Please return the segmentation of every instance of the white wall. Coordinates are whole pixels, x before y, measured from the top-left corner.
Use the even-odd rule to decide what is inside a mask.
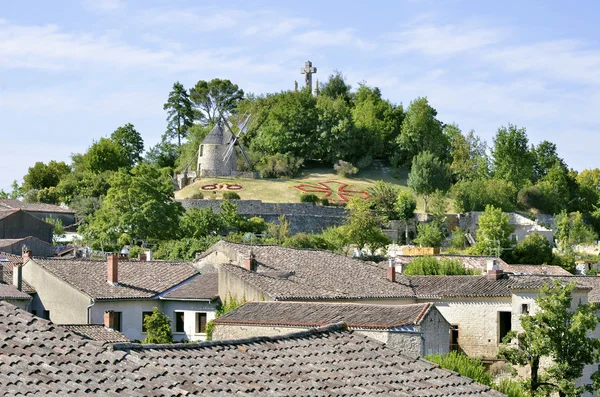
[[[207,313],[207,323],[215,318],[216,303],[189,301],[166,301],[162,301],[163,313],[170,317],[172,322],[173,336],[175,341],[185,340],[198,341],[206,341],[206,333],[196,333],[196,312],[202,312]],[[175,312],[180,312],[180,311],[184,312],[184,333],[175,333]]]

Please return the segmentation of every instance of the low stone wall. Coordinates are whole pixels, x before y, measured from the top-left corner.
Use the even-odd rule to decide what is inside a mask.
[[[341,207],[320,206],[309,203],[265,203],[259,200],[231,200],[237,207],[238,213],[248,218],[256,216],[262,217],[265,221],[277,223],[280,216],[284,214],[286,218],[290,223],[290,232],[294,234],[302,232],[309,233],[319,233],[323,230],[331,226],[339,226],[344,223],[346,216],[346,210]],[[190,199],[180,201],[186,210],[190,208],[211,208],[215,213],[219,213],[222,200],[214,200]]]

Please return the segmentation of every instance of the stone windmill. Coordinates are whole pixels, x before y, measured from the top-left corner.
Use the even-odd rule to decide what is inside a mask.
[[[238,130],[237,135],[233,130],[230,122],[221,114],[217,123],[201,143],[198,153],[197,175],[200,177],[232,176],[237,174],[237,147],[242,154],[249,169],[251,170],[252,166],[239,140],[239,136],[246,133],[251,117],[250,115],[245,115],[241,117],[242,122],[237,126]]]

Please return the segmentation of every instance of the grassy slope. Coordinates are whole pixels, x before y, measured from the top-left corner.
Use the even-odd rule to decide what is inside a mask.
[[[293,179],[258,179],[254,180],[234,178],[203,178],[175,193],[177,199],[188,198],[198,192],[202,192],[205,198],[221,199],[223,190],[211,191],[202,191],[199,187],[210,184],[236,183],[244,187],[238,193],[242,199],[254,199],[266,202],[275,202],[288,203],[300,202],[300,196],[303,192],[293,187],[301,184],[321,182],[332,180],[350,185],[348,189],[357,190],[365,190],[377,180],[383,180],[394,184],[403,190],[407,190],[407,170],[401,170],[395,174],[399,179],[393,178],[391,169],[373,169],[362,171],[350,178],[339,177],[329,169],[312,169],[306,170],[301,177]],[[423,203],[421,199],[417,198],[417,211],[422,213]],[[338,185],[332,184],[333,188]],[[318,197],[322,195],[317,193]]]

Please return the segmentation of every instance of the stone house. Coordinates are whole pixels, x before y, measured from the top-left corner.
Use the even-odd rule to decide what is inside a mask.
[[[26,203],[22,201],[13,199],[0,199],[0,211],[7,210],[21,210],[39,219],[43,220],[49,217],[62,221],[63,226],[68,227],[76,223],[75,215],[75,211],[63,206],[41,203]]]
[[[132,343],[118,343],[110,346],[91,340],[32,315],[4,302],[0,302],[0,344],[4,354],[0,355],[0,367],[14,369],[15,376],[0,376],[0,390],[7,395],[32,395],[41,393],[57,395],[84,395],[89,394],[135,396],[194,395],[217,396],[239,395],[284,396],[356,396],[368,394],[401,395],[406,397],[429,395],[448,396],[452,395],[500,397],[504,395],[485,386],[419,358],[409,357],[361,334],[350,330],[342,323],[281,336],[248,338],[234,341],[194,343],[169,345],[144,345]]]
[[[245,337],[280,335],[323,326],[334,323],[343,322],[353,331],[384,343],[390,348],[395,349],[410,357],[417,357],[429,354],[444,354],[449,352],[450,325],[432,303],[401,305],[386,305],[335,303],[291,302],[248,302],[237,309],[216,319],[213,334],[213,340],[235,339]]]
[[[219,294],[223,300],[232,297],[238,300],[262,301],[334,302],[394,305],[433,303],[452,328],[450,336],[451,348],[459,349],[471,356],[487,360],[496,360],[500,341],[512,327],[515,320],[522,314],[514,310],[512,289],[532,280],[543,280],[548,283],[555,279],[575,282],[591,288],[590,301],[600,302],[600,277],[559,276],[506,273],[498,267],[490,269],[483,276],[407,276],[402,273],[402,266],[391,266],[387,263],[375,263],[363,261],[324,251],[300,249],[272,246],[252,246],[221,241],[199,256],[196,266],[202,269],[218,270],[219,276]]]
[[[103,324],[122,333],[131,340],[142,340],[147,336],[142,321],[156,307],[163,313],[170,317],[174,340],[204,340],[206,336],[206,323],[213,319],[218,300],[216,275],[200,274],[191,264],[159,261],[119,260],[118,256],[109,256],[106,261],[31,258],[27,253],[22,266],[22,278],[36,290],[31,305],[31,312],[59,324]]]

